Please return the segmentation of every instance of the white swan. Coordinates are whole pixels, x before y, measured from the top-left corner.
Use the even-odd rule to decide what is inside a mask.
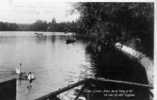
[[[27,76],[28,80],[34,80],[35,78],[33,73],[29,72]]]
[[[16,69],[16,74],[17,74],[19,79],[24,80],[34,80],[35,78],[34,74],[32,72],[26,73],[27,72],[22,72],[21,69],[22,64],[20,63],[18,67]]]
[[[16,67],[16,74],[21,74],[21,64],[22,66],[21,62],[20,65],[17,69]]]

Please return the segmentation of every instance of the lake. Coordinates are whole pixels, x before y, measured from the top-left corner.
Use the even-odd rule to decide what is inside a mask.
[[[22,66],[22,71],[27,72],[33,72],[36,78],[32,83],[32,87],[28,89],[29,83],[28,81],[17,81],[17,93],[16,100],[30,100],[38,98],[58,89],[83,79],[93,77],[101,77],[110,79],[135,82],[140,83],[148,84],[148,79],[146,73],[146,71],[142,65],[136,61],[130,58],[126,55],[118,50],[114,48],[107,48],[103,45],[100,51],[95,51],[92,46],[96,44],[80,39],[73,43],[66,43],[66,40],[72,37],[72,34],[70,33],[65,34],[60,32],[37,32],[45,34],[42,36],[38,36],[32,32],[4,32],[0,32],[0,80],[10,76],[15,75],[15,70],[21,62]],[[141,87],[123,84],[117,84],[110,82],[106,83],[96,83],[95,88],[102,89],[108,91],[113,90],[122,91],[120,90],[126,91],[131,90],[134,95],[133,97],[124,96],[120,97],[110,96],[104,96],[104,94],[98,95],[91,95],[93,99],[91,100],[98,100],[96,99],[102,100],[106,99],[107,100],[149,100],[150,94],[149,89]],[[57,96],[63,100],[74,100],[76,93],[78,89],[74,89]],[[88,86],[88,90],[92,90],[93,87]]]
[[[74,82],[76,82],[87,77],[92,77],[93,75],[92,69],[90,63],[90,59],[89,55],[85,53],[86,44],[79,41],[77,41],[74,43],[70,44],[66,44],[66,40],[70,35],[65,34],[60,32],[40,32],[38,33],[43,33],[46,37],[37,37],[34,33],[36,32],[0,32],[0,70],[1,74],[0,78],[4,78],[15,74],[15,70],[17,66],[18,67],[21,62],[22,64],[22,71],[27,72],[33,72],[35,75],[36,79],[32,83],[32,88],[27,88],[30,82],[26,81],[17,81],[17,100],[29,100],[37,98],[41,96],[43,96],[48,93],[68,85]]]

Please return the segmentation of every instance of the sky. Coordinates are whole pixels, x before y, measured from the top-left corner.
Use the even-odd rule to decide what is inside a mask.
[[[0,21],[6,22],[10,22],[23,23],[27,24],[35,22],[37,20],[44,20],[49,22],[54,18],[55,18],[57,22],[75,21],[76,20],[79,18],[79,13],[76,12],[72,14],[70,13],[72,8],[73,8],[72,4],[74,3],[70,2],[62,2],[59,0],[54,0],[56,1],[50,0],[0,0]]]
[[[76,20],[79,18],[79,13],[77,12],[71,15],[71,9],[73,8],[72,4],[77,2],[84,1],[84,2],[89,1],[89,0],[0,0],[0,21],[7,22],[23,23],[27,24],[35,22],[37,20],[44,20],[49,22],[54,18],[55,18],[57,22],[75,21]],[[114,0],[95,0],[97,2],[100,1],[100,2],[103,1],[116,1]],[[140,1],[138,0],[122,0],[125,1]],[[115,0],[118,1],[123,1],[121,0]],[[150,1],[152,0],[148,0],[146,1]],[[92,2],[93,0],[90,0]],[[73,2],[70,2],[71,1]]]

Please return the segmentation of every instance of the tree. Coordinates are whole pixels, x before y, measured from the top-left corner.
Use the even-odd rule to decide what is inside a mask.
[[[31,25],[31,29],[34,31],[47,31],[48,25],[46,21],[38,20],[36,22]]]
[[[154,4],[152,3],[110,3],[91,2],[87,2],[83,3],[78,3],[75,5],[75,9],[80,12],[80,18],[78,22],[80,31],[78,32],[81,34],[96,37],[96,39],[101,39],[106,40],[106,36],[108,40],[112,40],[115,42],[119,40],[122,41],[126,42],[131,39],[132,39],[136,40],[137,38],[141,40],[141,46],[144,48],[141,50],[150,56],[154,55],[153,54],[153,43],[154,23],[153,25],[154,19]]]

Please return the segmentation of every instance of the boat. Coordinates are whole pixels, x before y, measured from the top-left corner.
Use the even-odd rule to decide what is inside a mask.
[[[77,40],[75,39],[67,39],[66,42],[66,44],[73,43]]]
[[[104,88],[104,85],[111,84],[113,84],[114,87],[117,83],[118,86],[131,86],[129,87],[133,86],[137,88],[142,88],[153,89],[153,86],[149,84],[146,84],[134,82],[126,81],[116,80],[108,79],[100,77],[98,78],[89,78],[81,80],[75,83],[70,84],[62,88],[59,88],[56,90],[47,94],[35,99],[36,100],[59,100],[61,99],[55,98],[59,95],[70,90],[75,88],[79,86],[81,86],[81,88],[77,91],[79,92],[74,99],[71,100],[91,100],[88,98],[91,98],[95,96],[96,98],[98,94],[104,99],[100,99],[103,100],[107,100],[105,99],[107,97],[108,99],[107,95],[105,98],[104,94],[104,93],[108,93],[112,90],[109,90]],[[109,99],[111,100],[115,100],[116,99]],[[93,89],[92,90],[90,89],[89,88],[89,87]],[[116,98],[118,99],[117,100],[122,100],[120,99]],[[94,100],[98,100],[96,99],[91,99]],[[113,91],[117,91],[115,90],[113,90]],[[113,97],[112,95],[111,98]],[[123,90],[122,88],[121,90]],[[132,100],[134,100],[133,98]]]
[[[37,37],[44,37],[47,36],[42,33],[33,33],[36,34]]]

